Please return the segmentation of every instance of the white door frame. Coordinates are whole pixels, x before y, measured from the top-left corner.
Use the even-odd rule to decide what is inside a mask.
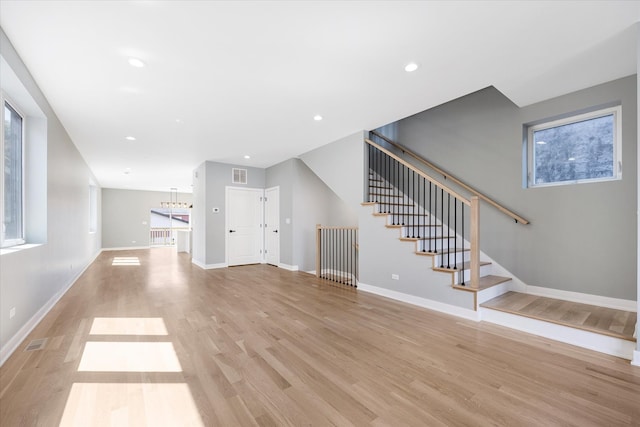
[[[277,262],[276,264],[271,264],[280,267],[280,238],[281,234],[280,219],[280,210],[279,205],[277,207],[277,224],[275,228],[278,230],[277,245],[278,249]],[[267,261],[267,255],[269,255],[264,252],[267,250],[267,238],[266,234],[268,225],[266,215],[267,213],[265,208],[263,207],[264,218],[263,235],[264,233],[263,258],[265,264]],[[278,196],[278,203],[280,198],[280,186],[273,186],[275,187],[266,188],[264,191],[265,200],[264,198],[263,206],[265,206],[267,201],[266,199],[268,191],[277,190]]]

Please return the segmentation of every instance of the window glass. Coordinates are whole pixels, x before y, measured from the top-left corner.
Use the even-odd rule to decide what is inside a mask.
[[[620,154],[619,143],[619,107],[612,109],[608,109],[530,127],[529,132],[529,186],[555,185],[616,179],[620,178],[619,158]]]
[[[23,118],[9,103],[4,101],[4,110],[3,161],[3,202],[2,235],[2,246],[9,246],[24,243],[23,216]]]

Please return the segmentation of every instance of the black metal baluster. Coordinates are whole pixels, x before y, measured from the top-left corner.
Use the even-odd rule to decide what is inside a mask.
[[[441,223],[441,239],[445,238],[444,231],[444,191],[441,187],[441,195],[440,193],[441,199],[441,219],[440,217]],[[444,269],[444,259],[443,248],[441,248],[441,263],[440,267]],[[444,242],[443,240],[441,242],[441,246],[443,246]],[[437,250],[437,245],[436,247],[436,252]]]
[[[434,227],[432,241],[433,239],[433,253],[438,253],[437,246],[437,234],[438,202],[438,190],[437,186],[434,185],[434,207],[435,211],[434,218]]]
[[[455,257],[456,256],[457,244],[457,198],[454,197],[454,252],[454,270],[458,269],[457,268],[457,265]]]
[[[464,265],[464,256],[465,252],[464,247],[464,202],[460,207],[462,211],[462,250],[460,253],[460,258],[462,258],[462,265]],[[464,267],[462,270],[462,281],[461,285],[464,286]]]
[[[450,268],[450,254],[451,250],[450,241],[450,226],[451,222],[450,217],[451,210],[450,203],[451,195],[452,194],[448,193],[447,202],[447,228],[448,228],[446,241],[447,243],[447,268]]]
[[[421,231],[420,210],[420,199],[421,193],[420,189],[421,185],[420,185],[422,177],[418,175],[417,180],[418,178],[418,183],[417,188],[418,186],[417,193],[417,197],[418,201],[416,206],[417,210],[417,217],[418,221],[417,228],[417,238],[420,239],[421,235]]]

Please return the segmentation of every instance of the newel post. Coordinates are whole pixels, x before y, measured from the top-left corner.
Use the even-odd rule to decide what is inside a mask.
[[[480,205],[478,196],[473,196],[470,200],[471,204],[470,223],[470,271],[471,287],[478,289],[479,287],[480,273]]]
[[[316,264],[315,262],[316,268],[316,277],[320,278],[321,270],[321,224],[316,224]]]

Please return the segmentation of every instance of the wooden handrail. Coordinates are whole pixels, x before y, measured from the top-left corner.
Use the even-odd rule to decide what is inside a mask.
[[[463,203],[469,206],[471,205],[471,201],[462,196],[453,190],[432,178],[424,172],[409,163],[378,144],[368,139],[364,139],[366,143],[373,146],[390,157],[419,175],[436,186],[442,189],[458,199]]]
[[[445,179],[449,179],[459,185],[479,198],[493,206],[497,209],[517,222],[523,224],[529,224],[529,221],[513,212],[476,190],[430,162],[424,159],[417,154],[375,131],[370,131],[370,133],[378,137],[422,163],[442,175]]]

